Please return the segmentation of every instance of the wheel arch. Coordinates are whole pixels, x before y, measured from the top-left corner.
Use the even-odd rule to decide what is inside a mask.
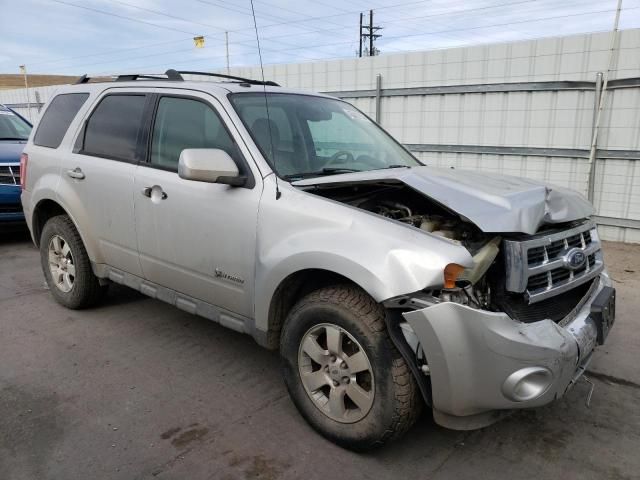
[[[32,235],[35,245],[39,248],[42,231],[47,221],[51,218],[60,215],[65,215],[69,217],[80,237],[90,259],[94,261],[94,251],[93,246],[87,239],[75,218],[70,213],[60,202],[49,198],[45,198],[38,201],[33,210],[31,221],[31,229]]]
[[[270,301],[267,314],[268,324],[264,346],[274,350],[279,348],[280,336],[283,324],[290,310],[297,301],[311,292],[330,285],[354,285],[366,292],[363,287],[351,279],[341,274],[331,270],[319,268],[307,268],[291,273],[282,280],[275,289]]]
[[[56,201],[49,199],[43,199],[38,202],[33,211],[32,220],[32,226],[33,238],[36,246],[40,248],[40,239],[45,223],[51,218],[60,215],[68,215],[68,212]]]

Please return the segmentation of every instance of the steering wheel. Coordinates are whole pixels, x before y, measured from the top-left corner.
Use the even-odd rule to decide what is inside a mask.
[[[342,150],[337,152],[333,155],[331,157],[325,165],[325,168],[330,166],[334,164],[342,164],[352,162],[354,161],[354,157],[351,152]],[[344,157],[344,159],[339,162],[340,157]]]

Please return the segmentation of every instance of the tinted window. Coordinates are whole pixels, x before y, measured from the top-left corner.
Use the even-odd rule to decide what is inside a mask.
[[[34,144],[52,148],[57,148],[60,144],[71,122],[88,97],[89,93],[78,93],[76,94],[62,94],[55,97],[46,110],[40,122],[34,137]]]
[[[92,114],[87,124],[86,129],[83,149],[83,153],[129,161],[135,160],[138,140],[142,125],[143,112],[146,99],[145,95],[111,95],[103,98],[98,106]]]
[[[159,102],[153,131],[151,151],[151,164],[168,169],[177,170],[179,157],[182,150],[189,148],[215,148],[225,150],[238,164],[239,154],[237,147],[214,110],[203,102],[186,98],[162,97]]]

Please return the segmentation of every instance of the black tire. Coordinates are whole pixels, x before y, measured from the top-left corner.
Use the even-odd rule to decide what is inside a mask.
[[[50,291],[56,301],[67,308],[74,309],[82,309],[96,305],[103,297],[107,289],[107,285],[100,285],[98,278],[93,273],[90,260],[80,236],[71,219],[66,215],[59,215],[49,219],[43,228],[40,240],[40,249],[41,263],[45,278]],[[54,236],[61,237],[70,249],[75,269],[75,275],[71,289],[67,292],[60,289],[53,280],[51,271],[49,267],[49,244]]]
[[[384,308],[363,291],[355,286],[344,285],[320,289],[307,295],[292,308],[283,327],[280,348],[284,379],[290,395],[297,409],[313,428],[329,440],[345,448],[357,451],[363,451],[378,447],[389,441],[402,435],[412,426],[422,410],[423,402],[416,382],[405,361],[393,344],[386,329],[384,318],[385,312]],[[367,414],[355,423],[342,423],[331,418],[314,403],[305,389],[298,366],[300,343],[307,332],[315,326],[329,322],[338,326],[352,336],[361,345],[369,359],[375,381],[373,403]]]

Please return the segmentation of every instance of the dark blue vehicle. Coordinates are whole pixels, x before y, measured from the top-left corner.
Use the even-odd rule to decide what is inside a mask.
[[[20,199],[21,190],[20,181],[20,157],[31,131],[32,125],[27,120],[9,108],[0,104],[0,228],[10,224],[20,224],[25,221]]]

